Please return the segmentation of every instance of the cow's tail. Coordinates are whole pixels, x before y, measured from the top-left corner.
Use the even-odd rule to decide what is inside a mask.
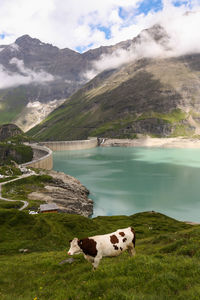
[[[133,238],[132,242],[134,246],[135,249],[136,237],[135,231],[133,227],[131,227],[131,230],[133,234]]]

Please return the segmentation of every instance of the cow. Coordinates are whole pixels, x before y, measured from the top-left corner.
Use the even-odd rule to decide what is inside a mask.
[[[111,257],[119,255],[126,250],[128,250],[128,252],[131,256],[135,255],[135,240],[136,242],[135,230],[131,227],[127,227],[129,228],[119,229],[114,232],[108,234],[102,235],[98,235],[81,239],[75,238],[70,241],[70,248],[67,255],[81,254],[82,253],[87,261],[91,262],[93,266],[94,271],[98,266],[102,257]]]

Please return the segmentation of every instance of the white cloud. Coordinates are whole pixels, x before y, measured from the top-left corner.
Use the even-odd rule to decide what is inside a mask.
[[[1,29],[3,33],[8,33],[2,43],[4,44],[13,43],[16,38],[24,34],[28,34],[34,37],[38,38],[42,41],[51,43],[61,48],[67,47],[74,49],[78,47],[85,49],[97,47],[104,45],[111,45],[123,40],[130,39],[139,34],[143,29],[151,26],[156,23],[162,23],[173,37],[174,42],[179,44],[180,52],[182,47],[188,45],[192,44],[195,50],[199,35],[200,21],[195,17],[190,17],[190,22],[185,21],[181,16],[188,10],[192,11],[200,9],[200,0],[162,0],[163,10],[155,11],[153,5],[157,1],[143,0],[78,0],[67,0],[63,1],[55,0],[36,0],[32,1],[22,0],[0,0],[0,11]],[[142,11],[138,11],[139,4],[143,2],[153,7],[146,16]],[[109,39],[106,38],[106,34],[102,29],[106,27],[109,32]],[[179,7],[175,7],[173,3],[179,3]],[[124,17],[120,13],[120,9],[124,11]]]
[[[24,62],[14,57],[10,60],[10,64],[15,64],[18,69],[20,73],[12,72],[11,72],[7,70],[1,65],[0,66],[0,89],[16,86],[20,85],[24,85],[32,83],[38,83],[43,84],[51,81],[55,78],[52,75],[42,70],[36,72],[24,66]]]
[[[67,47],[74,49],[78,47],[87,49],[91,44],[93,48],[102,45],[107,45],[114,44],[120,41],[132,38],[138,34],[141,30],[150,26],[156,22],[171,19],[175,19],[181,14],[189,10],[200,9],[200,0],[188,0],[184,1],[162,0],[163,4],[163,10],[155,12],[153,8],[154,1],[146,0],[84,0],[72,0],[74,1],[67,0],[63,1],[59,0],[36,0],[32,1],[22,0],[0,0],[0,9],[1,31],[8,34],[2,43],[13,43],[16,38],[24,34],[28,34],[45,42],[51,43],[61,48]],[[152,10],[146,15],[137,11],[139,5],[143,2],[152,6]],[[107,39],[102,27],[107,27],[110,31],[110,38]],[[126,16],[123,18],[119,12],[120,7]],[[179,3],[180,7],[174,7],[173,2]]]
[[[105,34],[95,26],[106,26],[110,27],[115,26],[120,26],[123,20],[119,17],[118,10],[119,7],[133,11],[141,0],[96,0],[84,0],[63,1],[55,0],[36,0],[32,1],[22,0],[0,0],[0,9],[1,31],[10,34],[4,40],[4,42],[9,43],[13,42],[18,37],[24,34],[28,34],[32,36],[40,39],[45,42],[50,42],[62,48],[64,47],[75,48],[78,46],[86,46],[91,43],[97,46],[106,43]]]
[[[200,10],[197,10],[198,6],[195,2],[194,9],[188,12],[188,6],[174,7],[171,1],[164,0],[164,10],[156,13],[151,12],[146,17],[138,16],[137,18],[137,22],[141,27],[148,28],[156,24],[160,24],[165,30],[168,37],[165,44],[156,43],[152,37],[143,32],[141,42],[134,47],[127,50],[118,49],[113,55],[102,55],[98,61],[93,62],[93,68],[89,70],[83,75],[88,79],[90,79],[100,72],[106,69],[116,68],[125,63],[145,57],[172,57],[184,55],[192,53],[200,53],[200,30],[199,32],[200,24]]]
[[[167,57],[175,54],[170,50],[165,50],[165,45],[159,44],[155,42],[155,40],[145,32],[142,32],[140,42],[135,44],[135,45],[126,50],[124,49],[118,49],[111,54],[102,55],[99,60],[92,63],[92,69],[87,70],[83,75],[83,77],[89,80],[104,70],[112,69],[117,68],[124,64],[138,59],[150,57],[163,57],[163,56]]]

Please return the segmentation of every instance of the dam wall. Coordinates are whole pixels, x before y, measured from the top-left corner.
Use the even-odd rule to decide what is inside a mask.
[[[58,141],[40,142],[40,145],[45,146],[49,148],[53,151],[57,151],[72,150],[76,150],[89,149],[94,148],[98,146],[98,142],[97,138],[90,138],[92,139],[84,140],[66,141]]]
[[[97,147],[98,146],[98,142],[97,138],[91,138],[87,140],[65,141],[41,142],[38,144],[26,144],[32,147],[34,153],[33,160],[29,162],[25,163],[20,166],[24,167],[28,167],[39,168],[43,169],[50,170],[53,168],[53,156],[52,151],[76,150],[88,149]]]
[[[50,170],[53,168],[53,157],[51,149],[46,148],[48,147],[38,145],[36,144],[30,144],[28,145],[32,147],[34,153],[33,160],[29,162],[25,163],[20,166],[24,167],[28,167],[39,168],[43,169]]]

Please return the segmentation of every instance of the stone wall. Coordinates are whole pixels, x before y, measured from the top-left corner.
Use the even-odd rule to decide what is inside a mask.
[[[72,150],[78,150],[94,148],[98,146],[98,143],[97,138],[90,138],[92,139],[85,140],[67,141],[56,141],[50,142],[52,141],[46,142],[41,142],[40,145],[45,146],[49,148],[53,151],[57,151]]]
[[[39,168],[43,169],[50,170],[53,168],[53,160],[52,151],[46,147],[44,146],[42,146],[30,144],[30,145],[33,149],[34,153],[34,159],[30,162],[23,164],[20,166],[29,167]]]

